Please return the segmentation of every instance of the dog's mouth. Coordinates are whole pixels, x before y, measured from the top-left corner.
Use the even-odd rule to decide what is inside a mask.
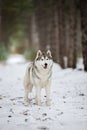
[[[42,67],[45,69],[47,69],[47,66]]]
[[[47,69],[47,64],[46,62],[43,68],[46,69]]]

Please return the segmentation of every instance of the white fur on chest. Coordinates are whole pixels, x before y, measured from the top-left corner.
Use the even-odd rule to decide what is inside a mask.
[[[40,73],[39,75],[39,79],[37,79],[37,76],[34,80],[33,78],[34,82],[34,85],[37,86],[37,85],[41,87],[42,89],[42,87],[46,87],[48,83],[48,81],[49,83],[51,79],[48,78],[49,74],[47,73],[43,74],[45,73]]]

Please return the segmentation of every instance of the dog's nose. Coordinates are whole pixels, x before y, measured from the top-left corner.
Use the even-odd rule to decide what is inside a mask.
[[[45,63],[45,66],[47,66],[47,63]]]

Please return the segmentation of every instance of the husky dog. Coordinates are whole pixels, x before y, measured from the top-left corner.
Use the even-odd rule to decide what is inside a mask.
[[[28,104],[29,101],[28,96],[28,92],[29,94],[32,90],[33,86],[35,86],[36,90],[36,103],[37,105],[41,105],[41,90],[44,86],[46,93],[46,104],[49,105],[50,105],[50,87],[51,83],[52,71],[53,62],[51,54],[51,52],[49,49],[46,53],[46,54],[41,52],[40,49],[37,53],[36,57],[34,61],[35,62],[30,63],[27,68],[24,79],[25,96],[25,100]]]

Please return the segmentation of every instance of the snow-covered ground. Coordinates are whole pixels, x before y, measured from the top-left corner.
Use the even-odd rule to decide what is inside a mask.
[[[81,59],[78,64],[77,67],[79,69],[72,70],[74,69],[66,69],[62,70],[59,66],[59,65],[54,63],[53,69],[53,73],[51,89],[51,106],[49,106],[49,107],[45,105],[45,92],[43,88],[42,93],[42,106],[39,106],[35,105],[34,93],[34,89],[32,94],[31,95],[31,102],[29,106],[25,106],[23,96],[24,98],[24,94],[23,81],[24,75],[27,64],[28,63],[24,63],[24,59],[20,55],[17,59],[17,65],[15,60],[15,64],[12,63],[14,63],[12,59],[16,59],[13,57],[8,59],[7,64],[0,64],[0,130],[51,130],[86,130],[87,128],[87,73],[83,71],[83,67]],[[21,57],[21,61],[20,58],[20,56]]]

